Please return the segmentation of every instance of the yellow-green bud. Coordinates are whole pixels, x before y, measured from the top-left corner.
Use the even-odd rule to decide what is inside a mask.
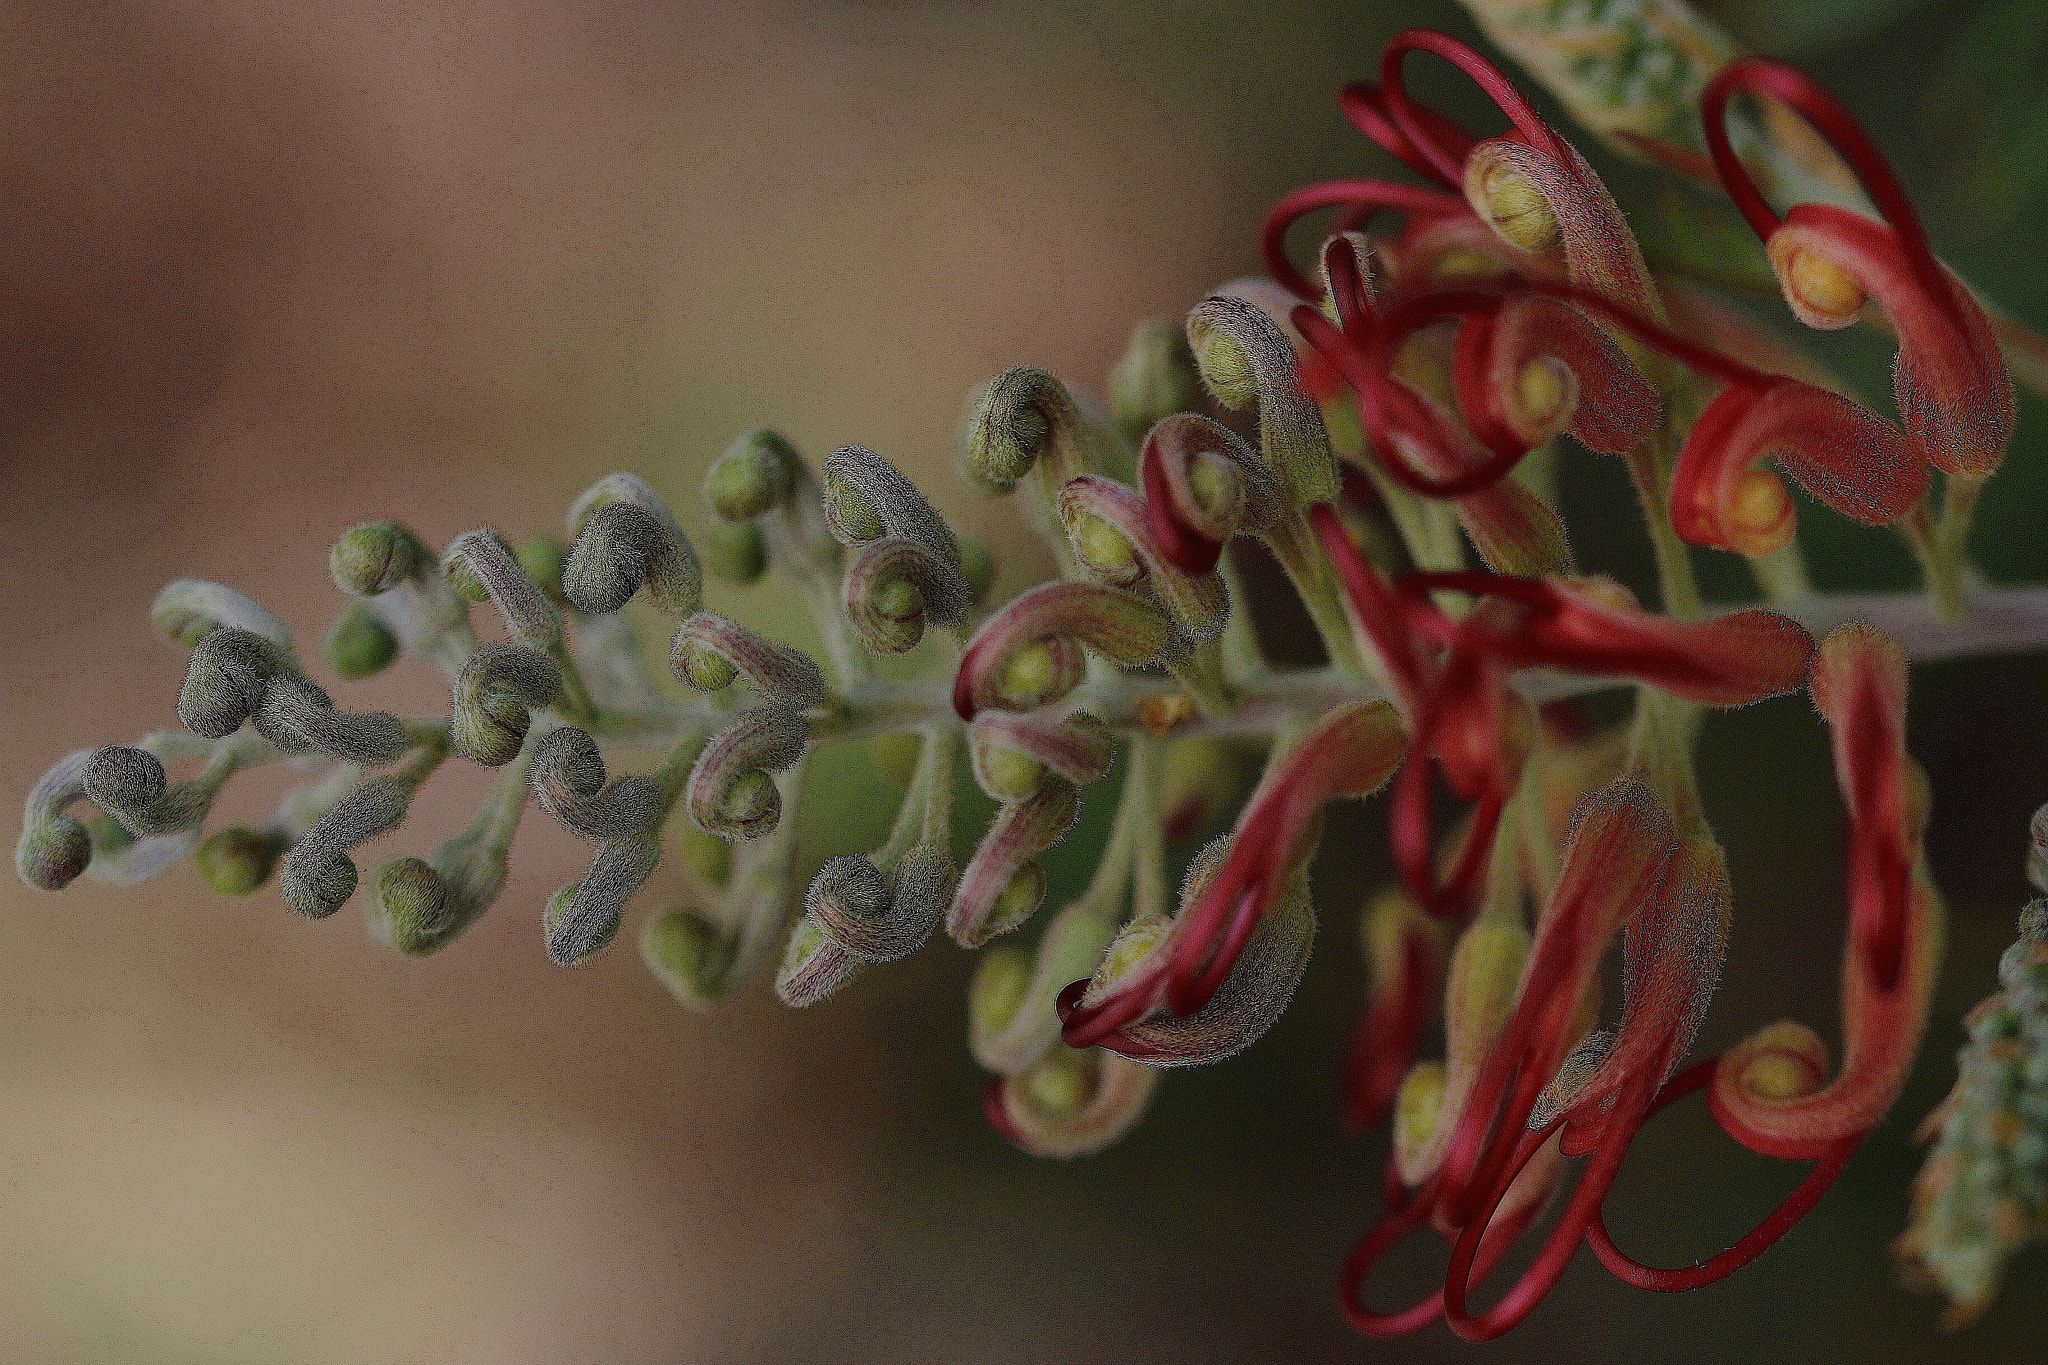
[[[677,835],[677,842],[686,867],[711,887],[723,889],[730,880],[732,864],[731,846],[726,840],[683,823]]]
[[[394,949],[409,956],[422,956],[441,945],[454,913],[450,887],[431,865],[418,857],[402,857],[386,863],[378,871],[374,893],[379,932]]]
[[[491,599],[483,580],[462,555],[456,555],[447,559],[443,565],[444,575],[449,586],[457,595],[470,602],[482,603]],[[503,550],[506,557],[516,563],[517,557],[512,546],[495,530],[484,532]]]
[[[996,695],[1005,702],[1021,706],[1035,705],[1044,699],[1058,681],[1059,669],[1052,644],[1045,641],[1036,641],[1012,651],[1001,665],[995,688]]]
[[[1093,1094],[1098,1064],[1093,1054],[1061,1046],[1056,1048],[1051,1055],[1016,1078],[1027,1103],[1045,1117],[1055,1119],[1068,1117],[1081,1109]]]
[[[998,936],[1014,929],[1032,915],[1043,901],[1047,884],[1046,872],[1036,860],[1024,863],[1012,876],[997,896],[989,914],[984,938]]]
[[[543,934],[551,938],[574,902],[582,886],[582,881],[570,883],[558,889],[549,899],[544,908],[543,917]],[[595,954],[608,945],[616,935],[619,921],[615,915],[604,921],[575,960],[579,961]]]
[[[350,601],[336,618],[323,643],[323,656],[330,667],[343,679],[353,681],[372,676],[390,664],[399,653],[399,643],[395,635],[364,601],[359,598]]]
[[[768,562],[765,537],[753,521],[729,522],[721,520],[713,525],[702,544],[703,563],[715,574],[726,581],[743,586],[757,582],[766,571]]]
[[[1045,765],[1020,750],[1000,745],[990,745],[979,766],[987,793],[999,801],[1021,800],[1035,792],[1045,779]]]
[[[719,805],[719,812],[724,821],[741,828],[763,827],[763,832],[773,828],[780,810],[780,795],[775,783],[767,773],[757,769],[740,773],[726,788]]]
[[[112,815],[102,813],[88,817],[84,823],[94,857],[117,854],[133,845],[137,837]]]
[[[758,427],[737,437],[707,474],[704,492],[708,502],[720,517],[729,521],[747,521],[788,502],[794,488],[794,473],[799,457],[787,440],[772,430]]]
[[[1538,186],[1526,174],[1501,167],[1489,167],[1481,178],[1480,208],[1484,217],[1502,238],[1525,251],[1541,252],[1556,244],[1560,230],[1557,215]]]
[[[1404,1170],[1412,1167],[1432,1141],[1439,1125],[1447,1090],[1447,1078],[1444,1063],[1425,1060],[1414,1066],[1403,1078],[1398,1089],[1394,1107],[1393,1139],[1397,1160]]]
[[[1034,972],[1033,955],[1016,946],[1002,945],[986,949],[981,955],[969,989],[969,1005],[972,1028],[977,1036],[995,1034],[1007,1027],[1023,1004]]]
[[[266,881],[286,847],[284,841],[276,836],[240,827],[230,827],[216,832],[200,844],[194,855],[195,868],[202,880],[218,894],[235,896],[248,894]]]
[[[880,642],[895,652],[903,652],[915,646],[922,638],[925,628],[925,597],[917,585],[906,578],[894,578],[884,582],[875,589],[872,598],[873,614],[870,624],[878,631]]]
[[[337,540],[330,553],[330,572],[338,588],[356,597],[381,593],[424,574],[435,563],[432,555],[413,533],[397,522],[385,521],[351,528]]]
[[[547,597],[559,605],[565,605],[567,601],[562,592],[562,573],[569,551],[561,541],[545,536],[537,536],[524,541],[517,547],[516,556],[519,566]]]
[[[680,677],[694,689],[710,692],[722,690],[737,678],[737,669],[725,655],[700,643],[683,641],[672,652],[672,666]]]
[[[1070,539],[1078,556],[1087,567],[1115,581],[1124,582],[1136,576],[1139,570],[1133,545],[1125,534],[1106,519],[1092,513],[1082,512],[1074,516],[1069,526]]]

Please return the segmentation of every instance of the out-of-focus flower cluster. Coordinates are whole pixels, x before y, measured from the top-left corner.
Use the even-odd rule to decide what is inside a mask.
[[[1337,180],[1286,196],[1262,236],[1271,279],[1232,281],[1174,325],[1140,327],[1102,405],[1042,370],[1009,369],[970,398],[959,470],[984,493],[1021,500],[1059,575],[997,604],[990,561],[883,455],[849,444],[814,465],[772,430],[740,435],[703,484],[713,529],[694,544],[660,492],[630,473],[607,476],[575,501],[562,540],[467,532],[437,554],[395,521],[346,530],[329,561],[348,602],[322,644],[327,667],[355,680],[406,657],[444,671],[451,712],[421,719],[345,712],[306,674],[286,626],[232,588],[181,579],[156,600],[157,628],[191,653],[173,730],[64,756],[29,794],[16,865],[33,886],[140,881],[189,855],[215,890],[244,895],[273,877],[292,910],[323,919],[360,893],[373,934],[408,956],[445,948],[495,902],[527,798],[593,848],[588,872],[543,906],[543,950],[566,967],[604,950],[664,857],[680,900],[640,924],[645,963],[685,1005],[708,1008],[772,962],[778,995],[805,1007],[944,934],[984,953],[969,994],[970,1048],[990,1073],[989,1121],[1025,1150],[1066,1157],[1100,1149],[1140,1121],[1162,1069],[1223,1060],[1264,1035],[1302,979],[1319,917],[1310,872],[1330,802],[1388,791],[1394,884],[1369,899],[1361,931],[1373,978],[1345,1075],[1345,1121],[1394,1127],[1384,1212],[1342,1274],[1344,1311],[1367,1333],[1403,1332],[1441,1316],[1463,1336],[1494,1337],[1530,1313],[1583,1242],[1622,1279],[1664,1291],[1703,1285],[1750,1261],[1814,1205],[1898,1094],[1923,1034],[1943,917],[1920,847],[1931,794],[1904,744],[1908,654],[1982,647],[1964,546],[1977,492],[2005,455],[2017,404],[1990,320],[1939,260],[1879,152],[1831,95],[1793,69],[1704,46],[1658,90],[1704,112],[1695,150],[1686,119],[1595,122],[1603,136],[1723,183],[1763,243],[1791,314],[1822,331],[1881,321],[1898,339],[1893,416],[1830,390],[1786,344],[1682,277],[1653,271],[1594,168],[1474,49],[1420,29],[1387,46],[1378,81],[1342,92],[1351,121],[1423,181]],[[1842,1061],[1802,1024],[1772,1023],[1720,1057],[1685,1063],[1723,966],[1736,893],[1692,775],[1700,713],[1803,689],[1828,727],[1847,824]],[[2039,965],[2028,938],[1975,1032],[1912,1243],[1952,1296],[1976,1303],[2040,1206]],[[1698,1089],[1734,1141],[1812,1169],[1779,1211],[1725,1252],[1678,1271],[1642,1266],[1608,1238],[1600,1208],[1636,1133],[1663,1106]],[[1553,488],[1556,463],[1593,454],[1626,465],[1656,558],[1660,611],[1576,563]],[[1926,571],[1927,597],[1861,604],[1873,625],[1809,589],[1788,482],[1835,512],[1903,534]],[[867,740],[902,791],[887,841],[800,868],[793,815],[817,750]],[[1741,100],[1804,119],[1840,152],[1882,216],[1809,201],[1775,209],[1726,130]],[[359,870],[352,851],[401,827],[423,784],[451,758],[499,771],[471,826],[431,851]],[[1238,570],[1255,541],[1299,595],[1326,663],[1292,670],[1268,661]],[[774,576],[804,604],[820,646],[808,652],[705,607],[704,573],[739,584]],[[1090,884],[1050,915],[1041,860],[1113,771],[1115,814]],[[1444,1286],[1416,1305],[1371,1308],[1365,1281],[1385,1248],[1427,1226],[1453,1246]],[[1406,93],[1402,65],[1415,52],[1452,62],[1495,100],[1510,130],[1482,139]],[[234,773],[268,763],[304,776],[264,825],[206,830],[210,803]],[[1710,611],[1694,583],[1690,545],[1743,556],[1767,605]],[[1584,1165],[1529,1267],[1491,1308],[1471,1293],[1561,1192],[1574,1159]],[[1290,254],[1290,227],[1322,210],[1337,214],[1306,272]],[[997,807],[979,834],[958,828],[955,790],[970,779]],[[1632,688],[1629,718],[1596,726],[1577,696]],[[647,671],[639,630],[659,618],[673,681]],[[1618,1009],[1602,1001],[1599,964],[1618,938],[1625,973]],[[506,640],[480,645],[471,617],[487,603]],[[1442,1059],[1421,1057],[1441,1016]],[[1034,947],[1006,937],[1042,919]]]

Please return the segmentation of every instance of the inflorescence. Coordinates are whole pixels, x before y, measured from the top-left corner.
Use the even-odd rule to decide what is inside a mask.
[[[1038,369],[1010,369],[973,396],[960,446],[963,476],[990,495],[1017,495],[1057,559],[1059,577],[992,605],[993,564],[886,458],[850,444],[813,467],[772,430],[739,436],[704,482],[716,529],[694,547],[661,495],[630,473],[604,478],[569,509],[566,542],[469,531],[438,555],[395,521],[352,528],[332,547],[331,575],[350,599],[322,646],[333,672],[355,680],[408,656],[448,675],[450,715],[349,714],[306,675],[283,623],[229,587],[180,579],[156,599],[157,629],[191,651],[174,730],[61,758],[29,794],[16,865],[32,886],[141,881],[189,855],[215,890],[244,895],[273,876],[291,909],[318,920],[360,893],[374,935],[407,956],[445,948],[497,899],[526,798],[594,848],[588,872],[545,903],[544,952],[566,966],[602,951],[663,855],[678,855],[689,897],[640,928],[645,963],[685,1005],[711,1007],[773,958],[777,994],[803,1007],[944,934],[977,949],[1033,920],[1048,892],[1040,857],[1072,828],[1088,787],[1123,765],[1113,825],[1089,886],[1046,921],[1033,949],[993,942],[970,987],[971,1050],[992,1073],[989,1121],[1025,1150],[1064,1157],[1101,1149],[1139,1121],[1162,1068],[1218,1061],[1254,1043],[1286,1007],[1306,966],[1317,918],[1308,877],[1329,802],[1388,790],[1395,885],[1370,898],[1362,930],[1373,983],[1350,1050],[1343,1115],[1353,1128],[1393,1121],[1385,1210],[1343,1270],[1341,1304],[1361,1331],[1398,1334],[1440,1317],[1464,1337],[1494,1337],[1530,1313],[1583,1241],[1616,1276],[1658,1291],[1703,1286],[1753,1259],[1814,1205],[1898,1095],[1925,1027],[1943,920],[1921,845],[1931,794],[1903,741],[1908,657],[1973,610],[1963,546],[1977,493],[2011,440],[2016,397],[1985,312],[1941,262],[1878,151],[1825,89],[1776,62],[1729,60],[1703,89],[1704,154],[1664,158],[1723,184],[1761,240],[1791,313],[1813,329],[1880,321],[1897,337],[1893,417],[1785,370],[1788,347],[1693,284],[1653,271],[1599,176],[1482,55],[1443,34],[1410,30],[1388,44],[1378,82],[1343,91],[1344,112],[1422,181],[1341,180],[1288,194],[1262,234],[1270,279],[1233,282],[1173,326],[1140,327],[1104,407]],[[1847,824],[1842,1061],[1802,1024],[1775,1022],[1717,1058],[1686,1060],[1723,965],[1734,890],[1693,779],[1700,712],[1805,689],[1828,727]],[[2038,905],[1977,1023],[1908,1250],[1970,1304],[1988,1297],[2000,1257],[2042,1218],[2042,921]],[[1608,1236],[1600,1209],[1634,1137],[1660,1108],[1696,1090],[1735,1142],[1811,1169],[1783,1206],[1729,1249],[1682,1270],[1642,1265]],[[1930,604],[1905,643],[1808,589],[1787,482],[1846,517],[1903,533],[1924,566]],[[1656,553],[1662,612],[1575,563],[1552,486],[1565,438],[1626,465]],[[904,787],[888,840],[800,876],[792,815],[818,748],[871,738]],[[1774,210],[1726,130],[1737,97],[1767,97],[1800,114],[1843,155],[1883,218],[1820,202]],[[401,826],[422,783],[455,757],[499,773],[470,826],[431,852],[359,870],[351,850]],[[1328,663],[1282,670],[1262,653],[1237,572],[1243,540],[1259,540],[1299,595]],[[821,659],[703,607],[703,569],[737,583],[772,575],[797,591],[823,640]],[[1406,93],[1403,59],[1420,51],[1455,64],[1496,102],[1511,128],[1482,139]],[[1374,1308],[1366,1280],[1389,1245],[1428,1226],[1453,1247],[1443,1287],[1415,1305]],[[305,777],[260,828],[205,829],[210,802],[237,771],[276,762]],[[1744,556],[1768,605],[1710,613],[1694,584],[1688,545]],[[1489,1307],[1472,1291],[1563,1190],[1574,1159],[1584,1163],[1526,1271]],[[676,690],[655,684],[623,607],[638,597],[667,620]],[[998,809],[963,866],[954,859],[956,774],[963,766]],[[1307,271],[1287,254],[1290,226],[1326,209],[1338,217]],[[1632,687],[1633,714],[1602,729],[1574,698]],[[1619,1011],[1602,1010],[1599,964],[1618,936],[1626,974]],[[1232,826],[1189,858],[1173,894],[1167,851],[1229,816]],[[470,615],[487,601],[508,642],[478,645]],[[1440,1008],[1444,1057],[1417,1060]],[[873,661],[916,651],[918,677]]]

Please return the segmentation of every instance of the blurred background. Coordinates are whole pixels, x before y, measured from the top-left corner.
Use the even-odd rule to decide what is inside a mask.
[[[10,807],[58,754],[170,726],[183,657],[149,632],[147,603],[172,576],[216,577],[264,600],[311,645],[338,607],[325,549],[346,525],[398,515],[437,544],[474,525],[554,535],[574,494],[610,469],[639,470],[696,526],[701,471],[738,429],[769,422],[814,456],[857,440],[918,474],[950,517],[995,545],[1012,588],[1046,571],[1008,511],[955,486],[946,470],[962,395],[1006,366],[1030,362],[1098,390],[1138,318],[1179,315],[1218,281],[1250,270],[1264,206],[1298,183],[1392,168],[1336,115],[1335,89],[1372,71],[1384,36],[1413,22],[1474,34],[1451,0],[969,4],[520,0],[483,5],[160,1],[0,8],[7,133],[0,140],[0,523],[8,568],[0,621],[0,793]],[[1296,1005],[1258,1048],[1222,1066],[1170,1078],[1139,1130],[1104,1157],[1066,1164],[1025,1158],[985,1128],[963,1034],[968,957],[943,942],[799,1016],[757,982],[717,1015],[684,1013],[624,946],[571,973],[542,958],[537,908],[588,851],[531,815],[501,903],[454,948],[415,964],[368,941],[355,904],[323,924],[298,920],[270,889],[230,902],[181,867],[138,889],[0,887],[0,1359],[28,1362],[1256,1361],[1289,1359],[2040,1360],[2044,1256],[2023,1255],[1989,1316],[1959,1336],[1893,1284],[1884,1246],[1904,1223],[1914,1126],[1951,1083],[1961,1012],[1986,992],[2022,901],[2025,818],[2048,794],[2048,668],[2038,656],[1916,669],[1911,740],[1938,792],[1931,856],[1953,910],[1950,959],[1913,1086],[1819,1210],[1763,1261],[1715,1288],[1670,1299],[1627,1290],[1585,1257],[1510,1338],[1469,1348],[1438,1326],[1395,1344],[1355,1339],[1333,1301],[1337,1266],[1374,1214],[1385,1139],[1347,1140],[1334,1125],[1335,1072],[1364,985],[1353,938],[1361,892],[1385,879],[1373,806],[1320,870],[1323,941]],[[1746,0],[1710,6],[1750,46],[1804,62],[1844,94],[1900,166],[1944,255],[2011,311],[2048,326],[2037,226],[2048,209],[2048,22],[2026,1]],[[1788,1014],[1832,1034],[1840,942],[1838,813],[1821,726],[1797,698],[1709,722],[1703,780],[1737,877],[1736,929],[1701,1053]],[[1688,1103],[1646,1132],[1609,1207],[1620,1242],[1672,1264],[1717,1250],[1792,1187],[1798,1170],[1747,1158]],[[2044,412],[2030,398],[2008,467],[1987,493],[1978,549],[1995,579],[2048,578]],[[1616,467],[1569,458],[1565,509],[1584,563],[1641,575],[1640,530]],[[1904,586],[1904,552],[1802,511],[1822,586]],[[805,815],[816,857],[874,842],[857,775],[843,764]],[[425,849],[465,822],[482,783],[452,771],[368,862]],[[437,676],[413,665],[336,694],[349,707],[444,712]],[[1883,343],[1829,337],[1827,357],[1883,401]],[[1384,1272],[1381,1301],[1423,1285],[1435,1262],[1421,1249]],[[1656,180],[1631,168],[1614,179],[1655,231]],[[224,797],[224,818],[259,817],[277,790],[255,782]],[[1431,72],[1422,89],[1479,119],[1474,92]],[[1056,869],[1071,892],[1091,850],[1075,842]],[[663,904],[659,877],[629,912],[627,933]]]

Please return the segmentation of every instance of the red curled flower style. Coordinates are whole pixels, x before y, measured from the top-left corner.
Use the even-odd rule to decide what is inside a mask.
[[[1759,58],[1741,58],[1724,68],[1704,92],[1702,114],[1707,141],[1722,182],[1766,247],[1790,308],[1809,326],[1831,330],[1855,323],[1867,296],[1883,307],[1900,340],[1893,392],[1913,445],[1929,463],[1949,474],[1982,479],[1998,468],[2016,424],[2017,395],[1982,309],[1959,281],[1936,260],[1910,200],[1880,153],[1841,104],[1820,84],[1789,66]],[[1833,205],[1798,204],[1781,220],[1764,199],[1729,140],[1725,119],[1727,103],[1736,92],[1770,96],[1798,111],[1842,154],[1887,221],[1882,223]]]

